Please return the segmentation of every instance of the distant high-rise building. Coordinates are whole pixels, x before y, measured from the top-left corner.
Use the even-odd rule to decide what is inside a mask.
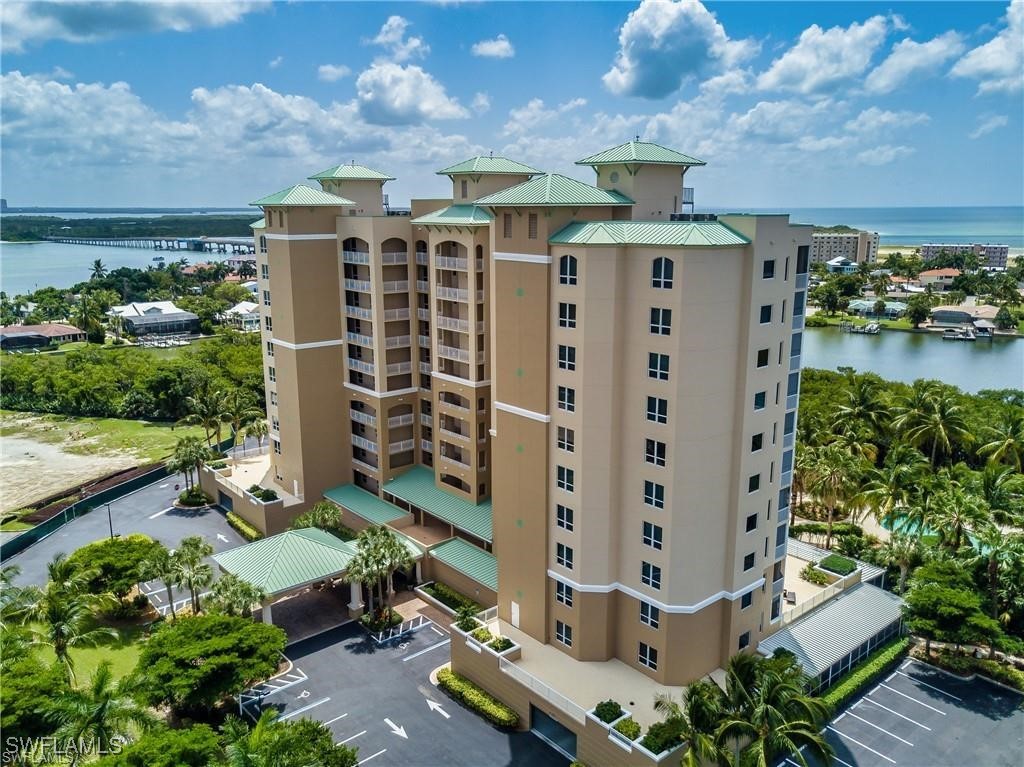
[[[874,263],[877,259],[879,243],[879,233],[861,231],[848,233],[817,232],[813,234],[811,249],[811,263],[826,263],[836,258],[844,258],[855,263]]]
[[[929,243],[920,246],[920,254],[923,260],[927,262],[943,255],[969,255],[976,256],[979,260],[979,265],[986,268],[1005,268],[1007,264],[1009,248],[1007,245],[998,244],[994,245],[975,243]]]
[[[8,204],[6,198],[0,198],[0,211],[6,211],[8,207]]]

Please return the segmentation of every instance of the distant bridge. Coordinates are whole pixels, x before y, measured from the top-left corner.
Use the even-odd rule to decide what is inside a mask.
[[[169,237],[165,236],[120,238],[52,236],[44,238],[48,241],[67,244],[92,245],[112,247],[141,248],[158,250],[208,252],[243,254],[255,254],[254,237]]]

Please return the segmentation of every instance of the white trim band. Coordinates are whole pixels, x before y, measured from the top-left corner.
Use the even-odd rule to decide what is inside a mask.
[[[284,348],[294,350],[299,350],[337,346],[344,345],[344,339],[339,339],[313,342],[299,343],[297,344],[277,339],[278,338],[271,338],[271,342]]]
[[[552,264],[552,257],[542,255],[501,252],[495,251],[492,255],[494,260],[507,261],[513,261],[537,264]]]
[[[289,234],[267,233],[263,235],[267,240],[290,241],[308,241],[337,240],[337,233],[299,234]]]
[[[356,385],[346,381],[343,384],[345,388],[379,399],[388,397],[413,394],[419,394],[421,390],[417,387],[412,387],[395,391],[379,392]]]
[[[430,373],[432,378],[474,388],[478,388],[492,385],[490,380],[480,381],[473,381],[434,371]]]
[[[608,585],[591,585],[579,584],[564,576],[554,571],[549,569],[546,574],[551,578],[565,584],[582,593],[609,593],[616,590],[635,598],[649,603],[666,613],[675,614],[693,614],[724,598],[734,601],[745,594],[751,592],[765,583],[763,576],[751,584],[735,592],[721,591],[708,597],[693,605],[672,605],[661,602],[632,588],[616,582]]]
[[[549,423],[551,420],[551,416],[497,401],[493,401],[496,409],[544,423]]]

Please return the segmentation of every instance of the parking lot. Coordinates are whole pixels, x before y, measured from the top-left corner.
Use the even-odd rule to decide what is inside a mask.
[[[967,764],[982,767],[1020,767],[1024,762],[1024,696],[981,679],[964,680],[914,660],[907,660],[834,719],[823,732],[835,752],[834,764],[843,767],[962,767]],[[778,767],[791,767],[798,763],[787,758]],[[805,751],[809,764],[820,765]]]
[[[564,767],[566,760],[533,735],[523,732],[508,733],[494,728],[477,715],[461,707],[429,682],[431,671],[448,661],[450,639],[447,630],[430,622],[416,632],[378,646],[356,623],[349,623],[289,646],[285,652],[292,665],[287,671],[242,696],[246,714],[255,718],[261,709],[276,709],[284,720],[305,716],[323,722],[331,729],[336,742],[359,748],[359,764],[415,766],[529,765],[533,767]]]

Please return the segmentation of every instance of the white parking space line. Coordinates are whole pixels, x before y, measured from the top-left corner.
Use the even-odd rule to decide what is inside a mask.
[[[284,721],[296,716],[331,700],[329,696],[294,711],[284,716],[280,717],[279,721]]]
[[[343,740],[339,741],[336,745],[341,745],[346,743],[356,738],[366,734],[367,730],[364,730]]]
[[[913,747],[914,744],[863,718],[851,712],[849,715],[853,718],[857,719],[862,722],[904,743],[909,746]]]
[[[449,645],[451,641],[449,638],[421,650],[402,659],[402,662],[407,662],[425,653],[442,646]]]
[[[849,763],[844,761],[837,756],[833,755],[832,759],[845,767],[856,767]],[[799,747],[798,751],[802,752],[806,749],[806,745]],[[824,728],[819,732],[824,733]]]
[[[173,507],[169,507],[149,516],[148,519],[152,520],[169,512],[173,510]]]
[[[323,723],[326,725],[329,725],[335,722],[348,716],[348,713],[345,713],[332,719]]]
[[[914,661],[911,659],[907,659],[901,667],[900,670],[903,671],[905,670],[912,665],[913,665]]]
[[[875,750],[829,725],[827,729],[831,730],[841,737],[852,742],[870,752],[880,757],[893,764],[896,764],[895,760]]]
[[[430,628],[438,635],[440,636],[444,636],[445,634],[435,626],[433,624]]]
[[[382,749],[376,753],[358,762],[358,765],[362,765],[380,755],[386,752],[387,749]]]
[[[889,682],[896,676],[898,672],[893,672],[888,676],[886,677],[885,682]]]
[[[150,596],[158,602],[163,602],[163,598],[158,593],[154,592],[148,595],[149,596]]]
[[[944,716],[946,716],[946,712],[944,712],[910,696],[884,684],[878,685],[903,697]]]
[[[786,757],[785,762],[794,767],[800,767],[802,766],[795,762],[788,758],[787,759]]]
[[[897,673],[915,682],[947,696],[959,702],[963,700],[962,699],[946,691],[917,679],[906,674],[899,670]]]
[[[870,698],[864,697],[861,702],[866,702],[883,709],[927,731],[931,731],[931,728],[914,720],[911,718],[902,714],[879,703]]]

